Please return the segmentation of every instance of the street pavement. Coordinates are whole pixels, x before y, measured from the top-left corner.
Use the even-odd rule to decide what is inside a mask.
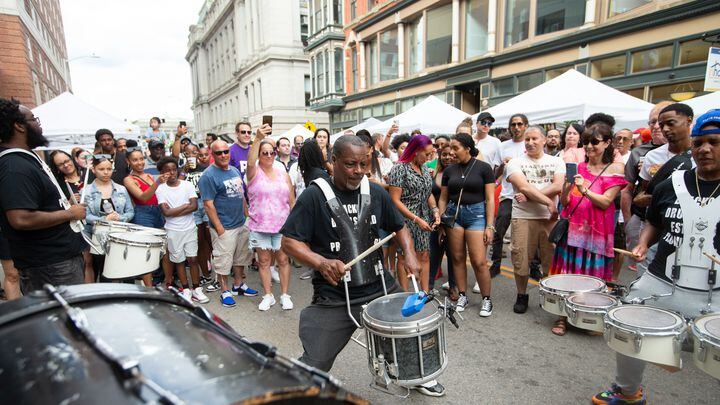
[[[504,265],[502,274],[493,279],[493,315],[482,319],[478,314],[481,296],[469,293],[471,304],[464,313],[458,330],[447,322],[446,330],[449,365],[439,380],[447,389],[443,398],[430,398],[413,391],[406,400],[378,391],[370,386],[371,379],[365,349],[351,341],[338,357],[331,372],[349,390],[377,404],[396,404],[401,402],[423,404],[453,403],[458,404],[589,404],[591,396],[609,387],[615,376],[615,353],[606,344],[602,336],[591,336],[583,331],[570,329],[564,337],[556,336],[549,331],[556,316],[540,309],[537,285],[530,288],[530,308],[526,314],[515,314],[512,310],[516,292],[510,269]],[[261,297],[242,297],[235,308],[224,308],[219,303],[219,293],[208,293],[212,301],[206,305],[248,339],[272,343],[283,355],[298,358],[303,351],[298,336],[298,321],[301,310],[309,304],[312,291],[311,280],[299,280],[300,269],[293,269],[290,291],[295,305],[295,310],[283,311],[278,304],[265,313],[256,309]],[[694,366],[690,353],[682,353],[684,368],[674,374],[655,366],[647,366],[644,380],[649,404],[720,404],[720,383]],[[247,275],[247,284],[260,291],[259,274],[250,270]],[[627,282],[634,278],[634,273],[624,268],[621,280]],[[279,285],[273,285],[275,296],[279,299]],[[435,283],[439,288],[444,278]],[[474,276],[470,275],[470,286],[474,281]],[[362,341],[365,333],[358,332]]]

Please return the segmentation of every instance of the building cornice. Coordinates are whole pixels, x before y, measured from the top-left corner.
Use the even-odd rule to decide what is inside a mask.
[[[325,43],[326,41],[336,40],[344,42],[345,41],[345,37],[344,33],[340,32],[332,31],[327,31],[318,36],[313,37],[312,39],[304,49],[305,52],[309,52]]]
[[[342,98],[346,103],[414,86],[448,78],[501,64],[513,62],[539,55],[545,55],[553,52],[584,45],[594,41],[598,41],[664,25],[720,11],[720,1],[714,0],[699,0],[647,14],[631,19],[576,32],[545,42],[534,44],[529,47],[494,56],[474,60],[423,75],[351,95]],[[407,2],[403,1],[392,7],[397,7]],[[356,30],[362,29],[358,26]]]

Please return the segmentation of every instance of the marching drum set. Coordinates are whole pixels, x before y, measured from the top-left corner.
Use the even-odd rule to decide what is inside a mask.
[[[165,230],[152,228],[123,222],[100,220],[94,223],[91,241],[91,253],[106,256],[102,275],[109,279],[124,279],[133,278],[156,270],[160,265],[161,258],[166,253],[167,239],[167,234]]]

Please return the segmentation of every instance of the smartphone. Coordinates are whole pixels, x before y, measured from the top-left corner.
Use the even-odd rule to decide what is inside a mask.
[[[188,157],[187,160],[187,164],[190,169],[195,169],[197,165],[197,158],[195,157]]]
[[[186,121],[180,121],[179,124],[181,126],[186,127],[187,125]]]
[[[568,183],[572,183],[575,181],[574,178],[576,174],[577,176],[577,163],[566,163],[566,180]]]
[[[262,119],[262,123],[263,125],[268,124],[272,128],[273,118],[271,115],[263,115]]]

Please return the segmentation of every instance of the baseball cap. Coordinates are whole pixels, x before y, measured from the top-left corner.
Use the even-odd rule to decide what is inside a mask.
[[[691,137],[695,137],[707,135],[712,134],[720,134],[720,109],[714,109],[710,110],[696,119],[696,122],[692,129]],[[717,126],[718,128],[702,130],[701,128],[705,126],[711,124]]]
[[[478,116],[476,122],[479,122],[484,120],[486,121],[490,121],[495,122],[495,120],[493,116],[488,112],[481,112]]]
[[[192,139],[188,136],[182,136],[180,139],[181,144],[183,141],[187,141],[191,143],[192,143]]]
[[[164,147],[164,143],[161,141],[157,139],[151,139],[148,144],[148,148],[152,149],[153,148],[160,147]]]

